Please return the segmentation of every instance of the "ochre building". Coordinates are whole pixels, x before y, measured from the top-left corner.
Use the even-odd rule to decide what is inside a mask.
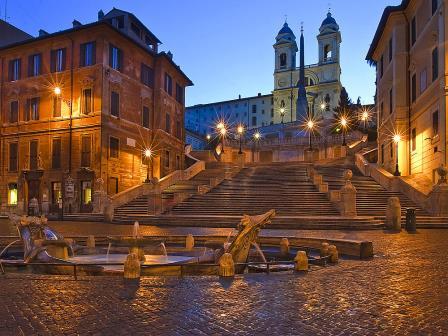
[[[172,60],[172,54],[158,51],[159,40],[131,13],[114,9],[105,15],[100,10],[97,23],[83,24],[75,20],[71,29],[49,34],[40,30],[40,36],[0,47],[1,109],[1,159],[0,200],[3,211],[27,212],[31,200],[50,203],[50,212],[57,212],[62,205],[66,212],[91,212],[93,192],[98,187],[113,195],[143,182],[148,175],[160,178],[177,169],[182,169],[184,160],[184,103],[185,87],[193,84]],[[146,149],[151,149],[152,155],[148,160],[144,154]]]

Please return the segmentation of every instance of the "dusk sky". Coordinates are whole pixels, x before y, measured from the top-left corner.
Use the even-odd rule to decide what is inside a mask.
[[[332,12],[340,27],[343,41],[341,47],[342,81],[353,101],[360,95],[364,104],[373,102],[374,90],[374,68],[370,67],[364,59],[385,6],[399,4],[400,0],[334,0],[329,4],[329,0],[281,0],[228,0],[224,1],[204,0],[182,0],[164,1],[142,0],[127,1],[41,0],[11,1],[7,2],[7,21],[35,36],[40,28],[52,33],[70,27],[73,19],[88,23],[96,20],[98,10],[102,9],[105,13],[114,7],[132,12],[162,41],[161,50],[171,50],[174,55],[174,60],[192,80],[195,85],[187,90],[186,105],[190,105],[237,98],[240,93],[243,97],[255,95],[259,92],[266,94],[271,92],[273,88],[274,52],[272,47],[277,33],[282,26],[286,16],[290,26],[298,37],[301,22],[304,21],[306,64],[317,63],[317,45],[316,36],[321,23],[330,7]],[[5,0],[0,0],[1,18],[5,18]]]

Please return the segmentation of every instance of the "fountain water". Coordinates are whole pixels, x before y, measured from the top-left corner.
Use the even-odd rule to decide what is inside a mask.
[[[267,263],[267,260],[263,252],[260,247],[256,242],[251,242],[252,246],[254,246],[257,252],[262,259],[263,262],[266,263]]]
[[[161,242],[160,245],[162,248],[163,254],[165,257],[169,254],[167,254],[167,250],[164,242]]]
[[[109,255],[112,244],[113,243],[109,242],[107,251],[106,255],[107,259],[109,259]]]

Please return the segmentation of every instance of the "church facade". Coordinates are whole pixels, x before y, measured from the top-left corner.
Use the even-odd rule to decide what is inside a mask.
[[[296,60],[299,49],[294,32],[286,22],[277,34],[273,47],[275,56],[274,75],[274,90],[269,94],[235,99],[205,104],[194,105],[186,108],[185,125],[188,130],[205,137],[209,134],[213,134],[218,119],[223,119],[232,127],[242,123],[249,129],[259,128],[270,125],[297,121],[300,77],[301,68]],[[329,12],[322,23],[317,36],[317,42],[319,58],[316,64],[307,65],[303,63],[304,75],[304,84],[308,109],[305,115],[311,115],[317,119],[330,119],[333,115],[333,110],[338,104],[340,94],[342,87],[340,79],[341,72],[340,55],[341,34],[336,21]],[[299,59],[304,61],[304,38],[302,29],[301,35],[302,45],[300,49]]]

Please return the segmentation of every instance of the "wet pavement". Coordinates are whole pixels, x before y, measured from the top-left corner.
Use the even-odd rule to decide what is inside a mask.
[[[305,275],[289,274],[253,274],[237,277],[231,282],[220,281],[219,277],[146,277],[141,279],[139,286],[124,283],[121,277],[84,277],[77,281],[70,277],[9,274],[0,277],[0,303],[2,310],[0,317],[0,335],[238,335],[448,335],[448,262],[447,252],[448,230],[420,230],[418,234],[390,234],[379,231],[357,232],[308,232],[298,231],[276,232],[280,235],[321,235],[340,237],[355,235],[357,239],[373,239],[376,257],[369,261],[343,260],[337,265],[313,270]],[[64,224],[54,225],[66,234],[87,234],[87,226]],[[119,234],[121,230],[130,229],[100,223],[95,234]],[[167,231],[155,228],[143,228],[145,234],[159,234]],[[219,228],[219,235],[226,233]],[[263,231],[268,235],[275,232]]]

